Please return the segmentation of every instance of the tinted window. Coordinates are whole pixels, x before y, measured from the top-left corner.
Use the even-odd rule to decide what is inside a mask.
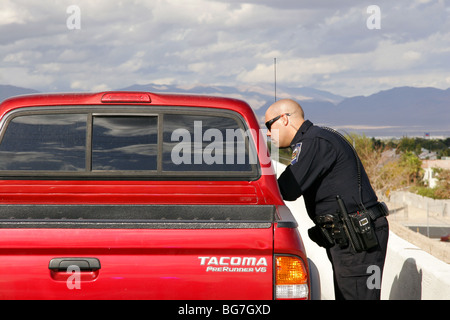
[[[33,115],[19,116],[12,119],[8,126],[0,146],[0,170],[31,170],[40,171],[44,170],[59,171],[85,171],[86,115],[72,114],[65,114],[57,115],[43,114],[41,115]]]
[[[114,171],[122,177],[150,177],[165,176],[242,178],[257,177],[259,173],[255,148],[248,138],[249,133],[241,119],[226,112],[215,112],[196,110],[186,115],[184,108],[161,108],[157,107],[152,110],[152,115],[140,114],[138,109],[132,109],[133,114],[107,114],[108,109],[99,109],[95,115],[90,110],[83,114],[61,113],[51,114],[45,109],[42,114],[21,113],[5,119],[0,146],[0,170],[9,175],[31,175],[47,175],[49,171],[64,173],[73,176],[114,176]],[[63,108],[55,111],[62,112]]]
[[[252,159],[249,155],[249,148],[246,133],[236,120],[232,118],[221,116],[167,114],[164,115],[163,156],[163,171],[170,171],[242,171],[247,172],[252,171]]]
[[[93,121],[92,146],[92,170],[157,170],[157,123],[158,121],[156,116],[94,116]]]

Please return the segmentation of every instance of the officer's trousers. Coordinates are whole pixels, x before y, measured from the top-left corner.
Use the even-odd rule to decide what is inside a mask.
[[[379,244],[376,248],[356,254],[351,247],[341,248],[336,245],[326,251],[333,268],[334,289],[336,300],[379,300],[381,295],[381,282],[387,249],[389,230],[387,219],[384,216],[374,221],[375,231]]]

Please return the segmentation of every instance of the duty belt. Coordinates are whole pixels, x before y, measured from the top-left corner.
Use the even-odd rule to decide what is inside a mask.
[[[378,245],[378,241],[376,237],[374,229],[369,220],[376,221],[378,218],[389,215],[388,207],[382,202],[363,210],[348,214],[338,196],[341,205],[340,214],[328,214],[317,216],[314,220],[316,226],[307,231],[310,238],[321,246],[329,248],[337,244],[342,248],[346,247],[350,244],[356,252],[366,251]],[[341,213],[345,210],[344,214]]]
[[[389,214],[389,210],[387,206],[384,202],[378,202],[377,204],[371,207],[367,208],[367,211],[372,221],[374,221],[381,217],[390,215]]]
[[[381,217],[390,215],[389,214],[389,210],[387,206],[384,202],[378,202],[377,204],[368,208],[367,207],[367,212],[369,215],[372,221],[374,221]],[[329,215],[319,215],[321,216],[317,216],[314,220],[315,224],[319,224],[323,223],[324,217],[325,216],[331,216]],[[355,214],[358,212],[353,212],[349,214],[351,215]],[[335,217],[335,214],[330,215]]]

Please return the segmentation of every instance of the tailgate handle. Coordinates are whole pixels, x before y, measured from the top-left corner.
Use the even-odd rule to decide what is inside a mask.
[[[66,257],[68,258],[55,258],[50,260],[48,268],[54,271],[67,271],[70,266],[76,266],[82,271],[95,271],[101,268],[100,261],[96,258],[79,258],[81,257],[72,258]]]

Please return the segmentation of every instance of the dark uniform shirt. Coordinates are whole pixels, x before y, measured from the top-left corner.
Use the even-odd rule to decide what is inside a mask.
[[[313,219],[318,215],[329,214],[335,214],[339,208],[336,199],[337,194],[344,200],[348,213],[357,212],[360,200],[358,182],[358,169],[356,159],[352,147],[337,134],[314,125],[307,119],[299,129],[291,143],[293,154],[291,163],[281,175],[278,180],[279,187],[284,200],[292,201],[303,195],[308,215]],[[367,208],[377,204],[377,197],[371,186],[362,164],[360,164],[362,196],[362,202]]]

